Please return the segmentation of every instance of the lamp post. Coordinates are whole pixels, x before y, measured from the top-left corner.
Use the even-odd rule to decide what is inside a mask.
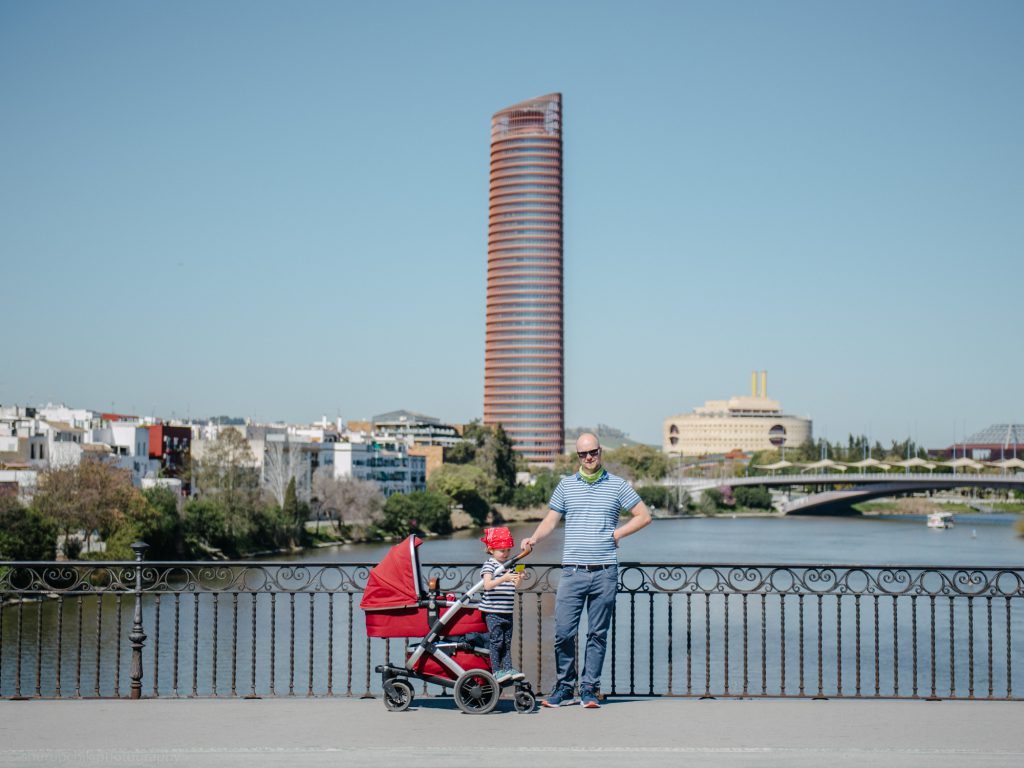
[[[677,457],[677,513],[682,507],[682,457],[680,452]]]
[[[141,698],[142,679],[143,675],[142,666],[142,651],[147,635],[143,632],[142,619],[142,562],[149,547],[145,542],[137,541],[130,545],[135,555],[135,600],[132,631],[128,638],[131,642],[130,691],[130,699],[136,700]]]

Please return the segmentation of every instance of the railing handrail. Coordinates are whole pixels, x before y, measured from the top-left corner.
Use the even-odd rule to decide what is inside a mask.
[[[967,564],[943,565],[912,563],[859,563],[768,562],[674,561],[619,561],[618,567],[676,567],[757,568],[836,569],[905,569],[928,570],[1017,570],[1024,572],[1024,564]],[[224,560],[206,561],[146,560],[141,563],[143,568],[160,567],[174,568],[195,567],[263,567],[286,568],[344,568],[374,567],[380,561],[313,561],[287,562],[267,560]],[[66,560],[62,561],[0,561],[0,568],[15,567],[83,567],[87,568],[114,567],[136,568],[137,563],[133,560]],[[420,567],[480,567],[479,561],[422,561]],[[559,568],[564,566],[559,562],[531,562],[527,568]]]

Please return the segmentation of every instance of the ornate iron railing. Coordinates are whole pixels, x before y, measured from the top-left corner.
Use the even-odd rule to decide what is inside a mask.
[[[621,564],[618,594],[603,682],[607,695],[757,697],[1018,699],[1012,675],[1024,652],[1024,569],[983,567],[653,564]],[[371,669],[386,660],[401,662],[406,642],[367,638],[358,602],[372,564],[326,564],[134,562],[0,563],[0,697],[302,696],[373,696],[381,683]],[[517,664],[542,692],[553,683],[553,606],[561,566],[536,563],[527,569],[516,608]],[[426,578],[439,577],[443,592],[460,592],[477,580],[478,564],[423,565]]]

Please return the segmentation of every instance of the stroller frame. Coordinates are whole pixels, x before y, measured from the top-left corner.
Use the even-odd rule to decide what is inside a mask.
[[[406,541],[410,549],[413,577],[419,597],[416,608],[426,608],[429,630],[424,636],[404,649],[405,666],[387,663],[376,666],[375,671],[381,674],[385,706],[391,711],[404,711],[410,706],[415,696],[411,680],[420,680],[452,690],[456,705],[466,714],[485,714],[495,710],[503,689],[512,688],[516,712],[525,713],[535,710],[536,698],[530,683],[524,679],[508,680],[499,683],[490,669],[490,651],[465,639],[446,638],[445,634],[467,610],[475,610],[470,600],[485,588],[483,580],[478,581],[463,595],[452,600],[442,595],[438,579],[431,579],[427,590],[422,587],[415,537],[411,535]],[[528,549],[498,566],[494,575],[499,576],[507,572],[530,553]]]

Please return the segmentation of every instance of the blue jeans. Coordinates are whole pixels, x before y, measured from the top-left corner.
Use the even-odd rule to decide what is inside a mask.
[[[562,572],[556,595],[555,624],[556,686],[574,687],[577,681],[575,645],[583,609],[587,607],[588,629],[581,686],[599,687],[607,644],[608,631],[614,610],[617,587],[617,565],[594,571],[579,570],[567,565]]]
[[[512,669],[512,658],[511,654],[513,635],[513,614],[502,614],[486,612],[484,616],[489,632],[488,640],[492,672],[496,675],[499,671]]]

